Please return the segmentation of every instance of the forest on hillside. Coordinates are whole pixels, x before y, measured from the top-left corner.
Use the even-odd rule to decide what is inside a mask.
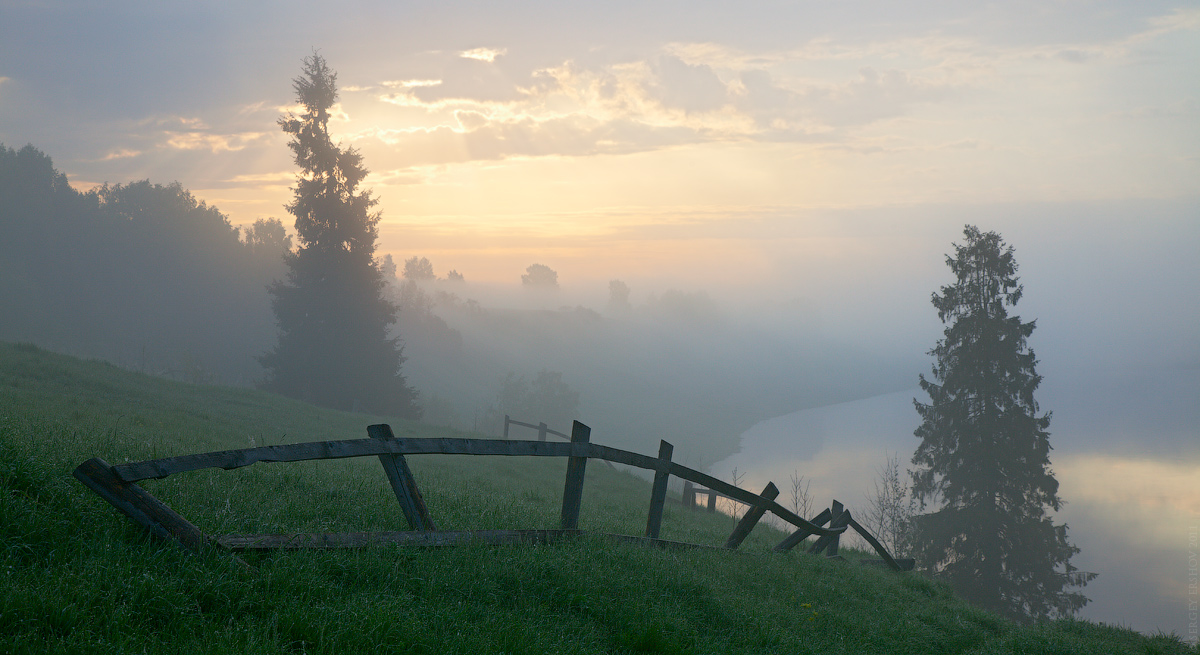
[[[554,430],[569,431],[570,417],[587,421],[605,444],[644,448],[663,438],[684,446],[691,465],[705,466],[737,450],[737,436],[758,421],[801,408],[863,397],[908,386],[903,367],[801,329],[771,330],[726,311],[701,291],[639,291],[642,302],[630,303],[627,285],[603,306],[587,308],[559,287],[503,290],[465,280],[454,271],[437,276],[427,259],[421,275],[406,277],[387,255],[377,260],[387,282],[386,294],[399,308],[395,332],[404,346],[403,372],[417,391],[428,422],[498,435],[504,413],[527,422],[547,421]],[[41,150],[0,148],[0,340],[30,342],[56,351],[103,359],[130,369],[186,381],[254,386],[264,377],[258,358],[276,344],[277,331],[267,287],[288,274],[282,255],[294,247],[283,222],[271,217],[241,228],[176,182],[164,185],[145,180],[77,191]],[[781,301],[775,309],[789,321],[788,304]]]

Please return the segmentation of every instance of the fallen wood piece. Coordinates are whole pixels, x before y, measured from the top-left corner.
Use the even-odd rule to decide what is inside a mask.
[[[255,534],[233,534],[217,536],[214,540],[222,547],[233,550],[317,549],[360,548],[396,545],[407,545],[429,547],[458,546],[475,542],[495,545],[528,543],[547,544],[578,535],[579,530],[483,530],[479,531],[424,531],[333,533]]]

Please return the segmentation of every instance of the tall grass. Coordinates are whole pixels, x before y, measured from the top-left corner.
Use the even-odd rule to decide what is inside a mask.
[[[97,455],[112,463],[225,448],[366,436],[365,425],[388,419],[330,411],[249,390],[186,385],[130,373],[102,363],[75,360],[26,346],[0,346],[0,653],[557,653],[1196,653],[1173,636],[1146,637],[1125,629],[1074,620],[1022,627],[957,601],[946,587],[922,577],[769,549],[783,535],[761,525],[738,551],[663,551],[586,537],[549,546],[469,546],[441,549],[394,547],[356,550],[247,553],[248,570],[220,551],[196,556],[149,537],[69,476],[76,464]],[[405,526],[377,460],[362,458],[181,474],[142,485],[209,533],[391,530]],[[441,529],[556,528],[566,462],[548,458],[420,456],[408,458],[434,518]],[[649,484],[635,476],[593,464],[588,470],[581,521],[584,530],[641,534],[649,501]],[[720,545],[733,527],[730,517],[683,510],[668,504],[662,530],[663,538]],[[391,419],[397,435],[454,436],[446,430]]]

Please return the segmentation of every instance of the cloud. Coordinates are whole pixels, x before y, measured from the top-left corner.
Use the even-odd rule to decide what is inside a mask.
[[[460,52],[459,56],[463,58],[476,60],[490,63],[494,62],[497,58],[506,54],[508,49],[475,48],[466,51]]]
[[[110,161],[140,156],[142,151],[125,148],[121,148],[109,152],[98,161]]]
[[[275,172],[255,174],[241,174],[225,181],[235,184],[292,183],[296,178],[297,174],[293,171],[285,171],[281,172]]]
[[[252,142],[264,137],[267,133],[261,132],[248,132],[232,134],[217,134],[204,132],[190,131],[188,132],[169,132],[165,143],[167,147],[179,150],[197,150],[208,149],[214,154],[221,152],[236,152],[245,148]]]

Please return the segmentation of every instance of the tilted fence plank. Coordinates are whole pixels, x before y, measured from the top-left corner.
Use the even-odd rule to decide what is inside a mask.
[[[847,524],[862,536],[880,555],[885,563],[894,570],[898,571],[903,570],[897,560],[892,557],[878,540],[872,535],[855,520],[852,517]]]
[[[808,551],[811,554],[818,554],[824,551],[828,551],[826,555],[832,557],[837,555],[837,549],[839,533],[835,534],[821,536]],[[835,500],[831,509],[831,513],[830,528],[840,528],[844,531],[852,518],[848,510],[844,510],[842,504]]]
[[[739,522],[725,544],[726,549],[736,549],[749,534],[768,509],[768,505],[779,494],[779,490],[772,482],[768,483],[760,496],[765,502],[750,508]]]
[[[664,440],[660,442],[659,457],[659,465],[654,478],[645,536],[654,539],[658,538],[660,530],[663,511],[669,480],[669,466],[673,451],[673,445]]]
[[[577,529],[587,461],[586,450],[582,456],[572,456],[568,459],[561,514],[561,529]],[[573,424],[571,446],[587,444],[590,437],[590,428],[576,420]]]
[[[137,485],[123,481],[114,474],[110,465],[100,458],[93,458],[78,466],[73,473],[74,477],[130,518],[156,535],[179,544],[186,549],[199,552],[209,545],[210,541],[197,527]]]
[[[378,456],[408,524],[411,529],[422,531],[437,530],[433,521],[410,469],[404,456],[397,454],[388,454]],[[369,425],[367,429],[370,438],[387,441],[396,439],[390,425],[384,424]]]
[[[775,552],[784,552],[792,549],[806,538],[814,533],[804,527],[800,527],[774,548]],[[831,520],[831,512],[827,507],[810,522],[817,526],[823,526]]]

